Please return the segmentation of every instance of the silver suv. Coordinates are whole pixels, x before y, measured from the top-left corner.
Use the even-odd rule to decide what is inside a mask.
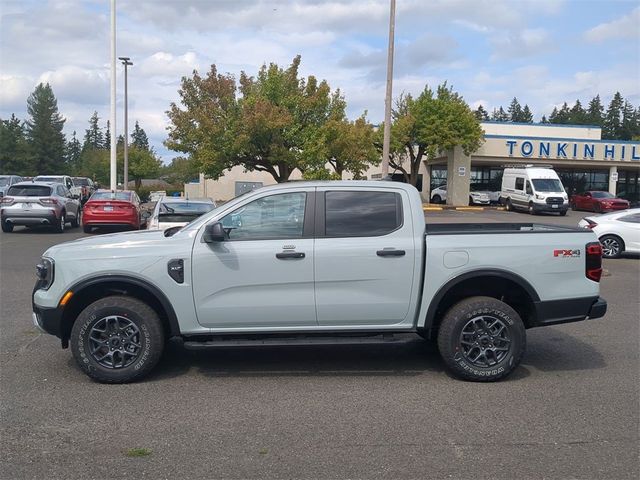
[[[62,184],[43,182],[22,182],[10,186],[0,203],[0,219],[2,232],[12,232],[15,225],[35,226],[42,225],[53,226],[55,230],[60,233],[64,231],[66,223],[70,222],[72,227],[80,226],[82,213],[80,201]]]

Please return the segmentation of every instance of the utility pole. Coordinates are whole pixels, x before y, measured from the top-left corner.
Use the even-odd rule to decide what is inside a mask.
[[[381,179],[386,179],[389,174],[390,131],[391,127],[391,113],[392,91],[393,66],[394,46],[395,12],[396,0],[390,0],[390,9],[389,32],[388,47],[387,70],[386,92],[385,99],[385,115],[384,124],[383,143],[382,166]]]
[[[128,66],[133,65],[129,57],[118,57],[124,66],[124,183],[123,181],[124,190],[128,190],[128,75],[127,77]]]
[[[116,141],[116,7],[115,0],[111,0],[111,81],[110,85],[111,89],[110,133],[110,190],[115,191],[117,188],[117,184]]]

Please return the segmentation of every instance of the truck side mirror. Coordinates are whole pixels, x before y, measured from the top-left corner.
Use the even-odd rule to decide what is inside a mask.
[[[220,222],[214,222],[216,223],[209,224],[205,227],[205,231],[203,237],[203,241],[206,243],[221,242],[225,240],[226,235],[223,227]]]

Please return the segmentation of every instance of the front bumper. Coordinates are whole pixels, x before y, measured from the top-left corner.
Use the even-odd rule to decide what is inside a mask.
[[[34,325],[43,332],[62,338],[62,330],[61,326],[62,316],[62,310],[58,308],[44,308],[33,304],[33,310],[32,317]]]
[[[601,297],[584,297],[579,298],[541,302],[534,302],[534,318],[531,319],[530,326],[534,327],[551,325],[574,322],[589,319],[594,319],[603,317],[606,313],[607,309],[607,301]]]
[[[533,203],[533,207],[535,212],[564,212],[568,211],[569,207],[568,203],[566,204],[546,204]]]

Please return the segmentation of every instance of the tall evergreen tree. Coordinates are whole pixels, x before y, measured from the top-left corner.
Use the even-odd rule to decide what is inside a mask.
[[[95,150],[102,149],[104,145],[104,138],[101,130],[99,126],[99,118],[96,110],[94,112],[89,120],[89,128],[85,132],[84,140],[83,145],[83,150],[88,150],[86,149]]]
[[[71,140],[68,141],[66,151],[66,162],[70,169],[75,174],[79,171],[81,163],[82,146],[77,137],[76,131],[74,129]]]
[[[570,110],[569,117],[569,123],[577,125],[582,125],[587,124],[587,113],[584,109],[579,99],[578,98],[573,106]]]
[[[479,121],[484,121],[489,120],[489,116],[488,113],[481,104],[480,104],[476,110],[475,109],[474,113],[476,117]]]
[[[103,149],[108,150],[110,150],[111,144],[110,122],[109,119],[108,121],[107,119],[106,126],[104,136],[104,138]]]
[[[522,108],[518,101],[516,97],[514,97],[510,104],[509,108],[508,106],[509,121],[514,122],[522,122]]]
[[[35,171],[39,174],[50,174],[64,172],[66,143],[63,128],[65,120],[59,113],[56,98],[50,85],[40,83],[31,94],[27,101],[27,111],[31,118],[26,123],[26,136],[30,151],[33,156]]]
[[[150,149],[147,135],[143,128],[140,127],[138,120],[135,123],[134,129],[131,135],[131,144],[141,149],[149,151]]]
[[[612,139],[610,140],[620,139],[622,134],[622,114],[624,101],[620,93],[616,92],[610,103],[604,118],[602,127],[603,125],[602,135],[604,139]]]
[[[565,101],[559,111],[555,106],[549,118],[549,123],[564,124],[568,124],[570,121],[570,110],[567,103]]]
[[[526,103],[524,107],[522,110],[521,119],[520,121],[526,123],[532,123],[533,121],[533,115],[530,109]]]
[[[622,111],[622,117],[621,124],[620,135],[619,139],[628,141],[632,139],[637,132],[638,128],[638,119],[635,110],[633,106],[629,101],[625,101]]]
[[[492,121],[503,122],[508,122],[510,119],[510,115],[506,112],[504,110],[502,106],[500,106],[499,109],[494,109],[492,113],[491,119]]]
[[[35,173],[32,168],[31,159],[28,152],[23,123],[13,114],[9,120],[0,120],[0,174],[11,174],[26,175]]]
[[[548,124],[549,122],[549,121],[545,115],[543,115],[541,119],[541,122],[540,123],[544,124]]]
[[[585,117],[586,124],[600,126],[602,126],[603,120],[603,116],[604,108],[601,102],[599,94],[589,102]]]

